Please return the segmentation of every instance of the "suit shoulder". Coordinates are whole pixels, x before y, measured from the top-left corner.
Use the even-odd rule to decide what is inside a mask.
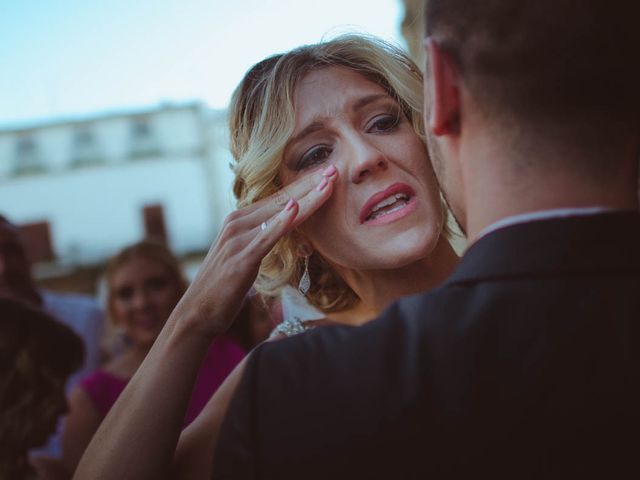
[[[380,315],[379,320],[391,323],[396,322],[402,322],[406,324],[416,324],[425,329],[437,328],[441,323],[451,321],[451,310],[468,301],[470,290],[468,286],[451,284],[446,284],[433,290],[401,298],[392,304]]]

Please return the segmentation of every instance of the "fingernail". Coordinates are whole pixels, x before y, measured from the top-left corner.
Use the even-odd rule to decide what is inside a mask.
[[[322,173],[323,176],[326,177],[332,176],[337,170],[335,166],[336,165],[331,165],[327,167]]]
[[[327,178],[325,177],[323,177],[321,182],[320,183],[316,188],[316,191],[321,191],[327,186],[328,182]]]
[[[295,201],[293,199],[289,199],[288,203],[286,205],[284,210],[287,211],[291,210],[295,204]]]

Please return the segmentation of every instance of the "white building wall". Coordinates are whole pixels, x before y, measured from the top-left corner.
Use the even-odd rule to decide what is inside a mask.
[[[18,224],[45,221],[50,222],[53,246],[60,265],[93,263],[103,260],[125,245],[138,240],[144,236],[143,207],[152,204],[162,204],[170,246],[179,254],[207,249],[224,217],[233,206],[230,191],[232,173],[229,168],[230,156],[226,147],[218,144],[218,138],[226,137],[226,121],[223,114],[210,115],[200,105],[183,108],[171,107],[100,117],[79,122],[61,122],[21,131],[0,132],[0,211]],[[27,132],[34,137],[44,161],[45,173],[12,175],[16,140]],[[80,125],[91,129],[103,161],[98,164],[74,168],[69,164],[73,153],[73,133]],[[141,158],[131,158],[131,126],[133,119],[142,117],[149,118],[151,130],[157,142],[158,154]],[[211,136],[211,127],[218,133]]]

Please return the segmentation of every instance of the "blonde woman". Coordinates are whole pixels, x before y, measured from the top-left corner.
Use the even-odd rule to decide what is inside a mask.
[[[289,284],[303,292],[309,303],[324,313],[328,322],[357,326],[365,323],[396,298],[438,286],[452,270],[458,260],[444,233],[445,215],[437,183],[428,158],[422,120],[422,75],[401,50],[373,38],[351,35],[268,58],[251,69],[234,94],[230,121],[233,154],[237,161],[235,191],[240,208],[227,218],[197,277],[172,314],[148,357],[102,426],[82,460],[75,478],[160,478],[172,468],[175,478],[209,478],[217,435],[230,398],[242,372],[242,363],[229,377],[196,421],[180,436],[180,424],[197,369],[208,344],[228,328],[244,295],[254,283],[258,290],[271,295]],[[308,326],[302,320],[282,333],[293,334]]]

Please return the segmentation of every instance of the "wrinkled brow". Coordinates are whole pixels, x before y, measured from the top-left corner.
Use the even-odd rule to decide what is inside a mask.
[[[352,103],[351,110],[356,112],[362,109],[368,105],[382,99],[391,99],[387,94],[377,94],[377,93],[362,97]],[[294,144],[310,134],[323,128],[324,124],[319,120],[315,120],[308,125],[299,133],[293,137],[287,142],[287,146]]]

